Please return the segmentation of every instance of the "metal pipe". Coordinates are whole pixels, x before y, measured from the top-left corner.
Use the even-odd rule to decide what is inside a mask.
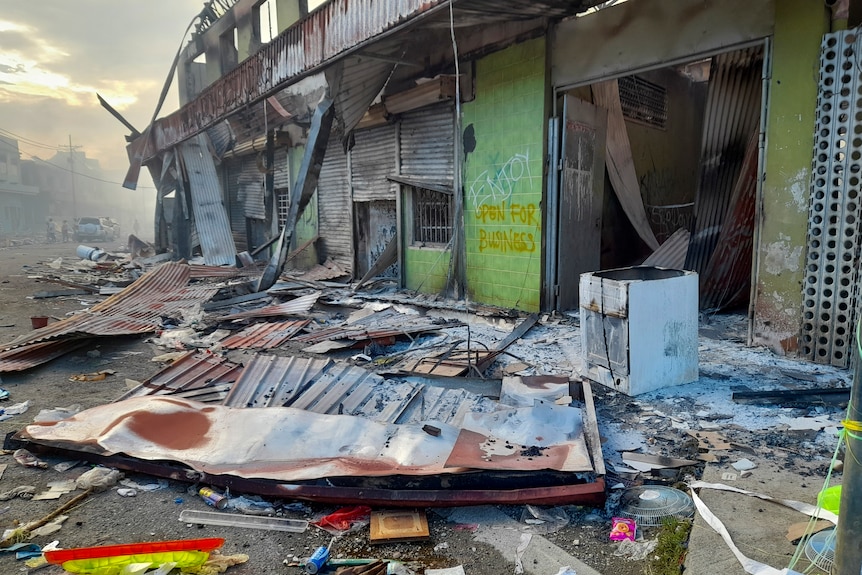
[[[859,541],[862,537],[862,463],[860,459],[862,455],[862,388],[859,384],[862,379],[862,356],[856,360],[850,398],[845,425],[845,450],[842,489],[839,511],[839,519],[836,530],[836,547],[833,575],[859,575],[862,570],[862,546]],[[860,328],[857,324],[856,337],[857,353],[859,353],[860,341],[859,336]]]

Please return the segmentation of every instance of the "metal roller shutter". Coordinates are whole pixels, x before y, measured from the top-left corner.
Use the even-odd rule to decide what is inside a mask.
[[[402,175],[451,185],[453,178],[454,148],[454,113],[451,103],[447,103],[427,107],[403,115],[400,124],[400,171]]]
[[[351,180],[353,188],[353,200],[358,201],[394,200],[397,190],[397,184],[388,180],[389,176],[397,173],[397,159],[398,152],[397,125],[387,125],[376,128],[355,132],[355,144],[350,153],[351,165]]]
[[[352,207],[348,174],[348,157],[343,153],[340,138],[332,137],[327,148],[318,181],[318,203],[319,233],[323,240],[326,256],[331,258],[346,271],[352,274],[353,268],[353,240]]]

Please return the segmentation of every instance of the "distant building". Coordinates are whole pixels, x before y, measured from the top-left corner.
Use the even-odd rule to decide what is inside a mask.
[[[42,211],[40,207],[39,188],[27,182],[23,172],[17,140],[0,136],[0,236],[15,235],[28,232],[40,224]]]

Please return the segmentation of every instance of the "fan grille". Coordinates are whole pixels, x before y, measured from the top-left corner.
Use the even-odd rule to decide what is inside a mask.
[[[816,566],[827,573],[831,573],[834,561],[835,547],[835,528],[831,528],[819,532],[811,536],[806,543],[804,550],[806,557]]]
[[[688,494],[673,488],[661,486],[641,486],[631,488],[625,491],[622,497],[620,511],[621,515],[635,520],[639,527],[654,527],[661,526],[664,518],[673,517],[680,519],[688,518],[693,516],[694,506],[692,499]]]

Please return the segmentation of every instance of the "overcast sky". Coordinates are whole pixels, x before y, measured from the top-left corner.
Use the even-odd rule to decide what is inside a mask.
[[[174,55],[179,47],[187,25],[203,6],[202,0],[0,0],[0,133],[12,133],[49,146],[67,145],[71,134],[73,144],[82,146],[88,157],[99,160],[103,169],[123,171],[127,168],[124,137],[129,131],[102,108],[96,98],[97,91],[141,131],[148,125]],[[36,155],[44,159],[54,155],[52,150],[20,142],[23,159]],[[170,95],[161,116],[178,108],[175,89]]]

